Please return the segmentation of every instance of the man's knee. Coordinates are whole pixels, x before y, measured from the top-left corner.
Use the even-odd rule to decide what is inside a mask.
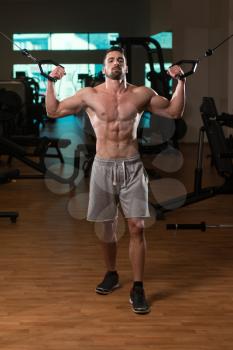
[[[144,230],[144,220],[139,218],[132,218],[128,219],[128,225],[129,231],[132,237],[133,236],[143,236]]]

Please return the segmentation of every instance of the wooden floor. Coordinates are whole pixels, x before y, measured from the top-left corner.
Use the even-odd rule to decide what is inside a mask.
[[[137,315],[132,312],[128,299],[132,276],[128,256],[128,244],[129,238],[123,220],[121,224],[121,238],[119,242],[118,268],[122,287],[106,297],[95,294],[95,286],[102,279],[104,268],[97,233],[99,228],[84,219],[88,192],[88,179],[81,179],[74,193],[69,193],[66,187],[53,188],[43,180],[18,180],[0,187],[1,196],[0,210],[18,210],[20,215],[16,224],[11,223],[8,219],[0,219],[0,350],[98,350],[102,349],[127,350],[143,349],[164,350],[231,350],[233,342],[233,235],[232,229],[209,229],[205,232],[197,231],[179,231],[175,234],[166,230],[166,223],[198,223],[203,220],[210,224],[233,223],[232,211],[233,205],[232,195],[221,195],[169,213],[164,221],[148,220],[146,231],[148,250],[145,277],[145,288],[151,307],[151,313],[143,316]],[[184,145],[180,148],[185,159],[182,168],[175,173],[167,176],[183,184],[189,192],[192,188],[196,149],[194,145]],[[221,179],[205,159],[204,185],[222,183]],[[157,185],[156,180],[152,180],[152,187]],[[145,163],[150,161],[146,158]]]

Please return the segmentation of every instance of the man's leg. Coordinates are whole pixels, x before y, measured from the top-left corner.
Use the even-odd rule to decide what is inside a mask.
[[[129,255],[132,267],[133,273],[133,282],[134,280],[133,286],[130,292],[130,302],[135,313],[144,314],[149,312],[150,310],[149,306],[146,300],[143,285],[143,280],[145,260],[146,250],[146,242],[144,234],[144,220],[140,218],[132,218],[128,220],[128,225],[130,234]]]
[[[116,234],[117,226],[117,219],[113,220],[115,221],[111,221],[103,222],[103,233],[101,241],[101,246],[102,246],[105,264],[107,271],[114,271],[116,270],[116,266],[117,246],[117,238]]]
[[[139,218],[130,218],[132,219],[128,219],[128,225],[130,234],[129,253],[129,257],[131,262],[133,273],[133,280],[136,281],[143,281],[144,268],[145,262],[146,247],[146,243],[144,233],[144,220]]]
[[[101,241],[106,269],[107,271],[103,280],[96,288],[96,292],[99,294],[109,294],[115,289],[119,287],[119,277],[116,268],[117,244],[117,237],[116,233],[117,227],[117,218],[113,221],[108,221],[103,223],[103,233]]]

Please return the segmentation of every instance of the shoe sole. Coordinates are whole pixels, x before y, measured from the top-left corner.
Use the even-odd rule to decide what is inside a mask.
[[[141,314],[147,314],[151,311],[149,307],[148,308],[147,310],[138,310],[134,309],[133,304],[133,302],[131,298],[130,297],[129,301],[132,307],[132,311],[133,309],[134,313]]]
[[[120,287],[120,284],[116,284],[112,289],[108,291],[99,289],[96,288],[95,291],[97,294],[106,295],[111,293],[116,289]]]

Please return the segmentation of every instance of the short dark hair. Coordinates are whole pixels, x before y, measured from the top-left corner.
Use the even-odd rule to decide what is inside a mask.
[[[106,57],[108,54],[109,53],[115,51],[117,51],[123,54],[125,58],[125,52],[123,48],[119,46],[111,46],[110,48],[106,50],[103,60],[104,63],[106,58]]]

